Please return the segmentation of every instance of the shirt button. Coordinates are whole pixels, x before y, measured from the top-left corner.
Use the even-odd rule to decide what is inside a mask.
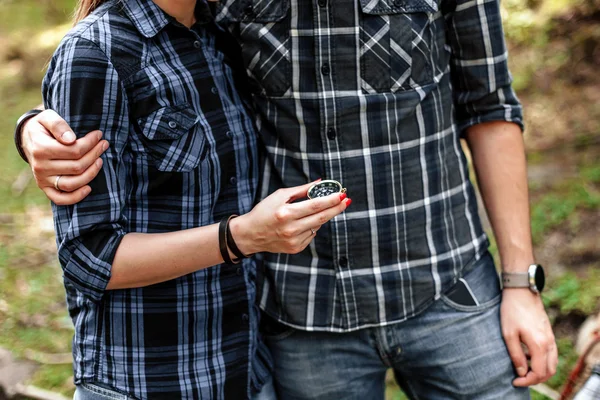
[[[212,87],[211,90],[212,93],[216,95],[217,93],[218,95],[218,89],[216,87]]]
[[[194,41],[193,45],[194,45],[195,48],[199,49],[201,46],[201,42],[199,41]]]
[[[242,276],[243,274],[243,269],[239,267],[236,269],[236,273],[238,276]]]
[[[330,67],[328,63],[324,63],[321,68],[321,71],[324,76],[326,76],[330,74]]]
[[[347,258],[343,256],[344,257],[340,257],[338,262],[340,266],[345,267],[348,265],[348,260]]]
[[[322,8],[326,7],[327,5],[327,0],[318,0],[318,6]]]
[[[237,183],[237,178],[235,177],[231,177],[229,181],[231,185],[236,185]]]
[[[242,315],[242,319],[244,322],[248,322],[249,320],[249,316],[248,314],[244,314]]]
[[[329,128],[327,131],[327,138],[330,140],[334,140],[336,137],[336,130],[333,128]]]
[[[168,125],[171,129],[175,129],[177,127],[177,123],[174,121],[170,121],[168,124]]]
[[[232,139],[233,137],[233,133],[231,131],[227,131],[226,134],[227,138]]]

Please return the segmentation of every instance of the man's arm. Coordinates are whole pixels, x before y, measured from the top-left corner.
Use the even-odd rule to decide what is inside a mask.
[[[471,150],[480,190],[494,231],[504,272],[526,272],[529,265],[534,263],[531,236],[528,192],[524,146],[521,130],[516,124],[505,122],[488,122],[467,128],[466,139]],[[501,322],[503,335],[509,352],[519,376],[514,382],[515,386],[529,386],[546,380],[555,373],[558,362],[557,350],[552,329],[539,294],[534,294],[527,288],[511,288],[503,290],[501,309]],[[528,370],[527,360],[520,343],[526,344],[531,356],[531,370]]]
[[[91,190],[89,184],[98,174],[102,166],[102,161],[100,157],[108,148],[108,142],[102,139],[102,131],[93,131],[77,140],[69,125],[55,112],[51,110],[46,110],[38,115],[27,120],[22,126],[22,131],[15,134],[20,135],[21,141],[16,141],[17,146],[21,145],[22,150],[31,166],[36,183],[44,192],[49,199],[59,205],[69,205],[77,203],[87,196]],[[57,175],[61,176],[59,183],[60,192],[54,188]]]
[[[507,272],[524,272],[533,261],[525,155],[522,134],[522,108],[512,88],[498,0],[475,1],[471,0],[447,0],[441,3],[447,26],[447,42],[451,50],[450,62],[454,104],[458,126],[465,137],[470,147],[482,194],[498,244],[503,270]],[[501,308],[501,325],[507,348],[519,377],[512,382],[517,386],[528,386],[547,380],[555,371],[557,363],[557,351],[552,330],[539,295],[535,295],[527,289],[504,289]],[[520,343],[528,347],[531,357],[531,371],[528,371],[527,360]]]

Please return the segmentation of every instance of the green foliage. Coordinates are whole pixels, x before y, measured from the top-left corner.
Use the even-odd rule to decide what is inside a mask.
[[[596,311],[600,303],[600,285],[597,284],[600,280],[600,271],[594,269],[589,272],[589,276],[584,279],[580,278],[573,272],[568,272],[555,279],[549,280],[548,290],[544,292],[543,299],[546,307],[557,307],[562,314],[567,314],[574,311],[580,312],[586,315],[590,315]]]
[[[559,362],[556,374],[548,380],[547,385],[555,389],[559,389],[567,380],[570,373],[577,361],[578,357],[571,339],[567,338],[558,338],[557,343],[559,358]]]
[[[594,165],[583,167],[579,178],[555,184],[550,190],[548,194],[532,204],[531,213],[531,221],[533,241],[537,244],[551,230],[561,226],[567,222],[571,222],[571,228],[576,228],[579,223],[578,219],[573,219],[573,216],[578,215],[576,211],[585,210],[597,210],[600,206],[600,192],[589,182],[598,182],[600,179],[600,167]]]
[[[534,390],[532,390],[531,393],[531,400],[549,400],[551,399],[542,394],[537,392]]]

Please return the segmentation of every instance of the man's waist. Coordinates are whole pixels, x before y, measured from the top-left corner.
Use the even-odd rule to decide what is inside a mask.
[[[454,283],[466,268],[486,251],[488,242],[484,233],[474,240],[446,252],[432,255],[426,259],[400,260],[396,263],[382,264],[385,258],[381,258],[377,264],[351,266],[354,258],[350,253],[349,259],[342,258],[329,262],[315,256],[310,264],[307,257],[301,261],[291,258],[286,259],[286,264],[267,254],[259,278],[257,295],[261,309],[276,320],[296,329],[344,332],[370,327],[387,325],[403,321],[420,313]]]

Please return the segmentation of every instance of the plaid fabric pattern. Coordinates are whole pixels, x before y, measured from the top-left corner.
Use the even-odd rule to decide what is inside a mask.
[[[486,249],[488,243],[479,220],[475,195],[459,140],[464,128],[486,121],[503,120],[521,124],[521,107],[512,89],[499,10],[498,0],[330,0],[310,1],[223,0],[217,11],[217,20],[229,28],[241,43],[243,60],[251,82],[260,136],[266,147],[266,162],[261,193],[263,197],[277,188],[305,183],[320,177],[341,181],[353,201],[351,208],[321,229],[310,247],[298,255],[265,254],[261,260],[259,292],[260,308],[281,322],[300,329],[342,332],[400,322],[422,311],[456,281]]]
[[[69,311],[75,326],[73,345],[75,383],[90,382],[106,385],[137,399],[178,398],[249,399],[252,390],[260,387],[270,369],[268,353],[257,337],[259,312],[255,304],[256,263],[251,259],[236,267],[216,266],[166,282],[138,289],[106,291],[114,255],[124,235],[131,232],[154,233],[177,231],[215,223],[226,215],[248,213],[254,202],[259,178],[255,130],[240,95],[231,66],[238,56],[236,42],[216,26],[207,4],[199,2],[197,9],[198,24],[189,30],[167,15],[150,0],[131,0],[107,3],[71,31],[62,42],[52,60],[43,83],[44,104],[64,117],[78,135],[100,128],[111,145],[105,154],[103,170],[93,182],[91,195],[75,206],[53,206],[59,256],[63,271]]]

